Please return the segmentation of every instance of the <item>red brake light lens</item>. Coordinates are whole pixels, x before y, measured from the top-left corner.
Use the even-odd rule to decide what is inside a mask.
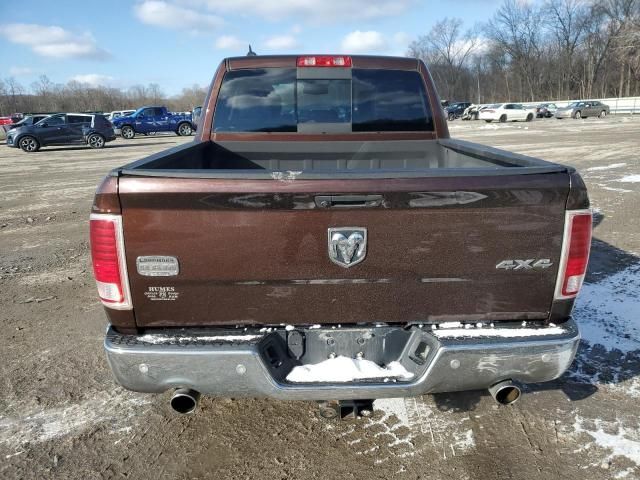
[[[352,62],[351,57],[347,56],[305,56],[297,58],[297,67],[352,67]]]
[[[102,215],[96,214],[91,216],[90,223],[90,238],[93,269],[99,295],[103,303],[112,308],[127,309],[131,308],[130,297],[125,264],[122,238],[121,217],[117,215]]]
[[[588,210],[582,210],[580,211],[566,211],[565,237],[563,243],[563,249],[556,291],[556,298],[564,299],[576,297],[583,283],[587,268],[589,257],[592,233],[592,213]]]

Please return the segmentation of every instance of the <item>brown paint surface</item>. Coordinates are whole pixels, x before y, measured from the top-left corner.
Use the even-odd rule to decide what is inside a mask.
[[[298,182],[146,178],[122,178],[120,192],[123,210],[127,259],[137,323],[140,327],[239,324],[286,324],[432,321],[445,319],[488,320],[523,318],[547,318],[550,309],[562,236],[564,205],[568,191],[567,174],[521,176],[334,181],[320,180]],[[332,263],[328,257],[327,228],[359,226],[368,229],[368,255],[363,262],[346,270]],[[316,194],[345,192],[383,194],[387,208],[365,209],[320,209],[309,202]],[[135,259],[142,255],[169,255],[179,258],[180,274],[175,277],[144,277],[136,274]],[[412,207],[410,203],[430,192],[458,191],[466,185],[468,192],[479,195],[476,203],[420,208]],[[555,266],[546,270],[508,271],[494,269],[501,260],[549,257]],[[179,295],[174,301],[150,301],[144,294],[153,286],[172,286]],[[306,198],[307,208],[288,208],[287,195]],[[254,206],[241,201],[250,198]]]

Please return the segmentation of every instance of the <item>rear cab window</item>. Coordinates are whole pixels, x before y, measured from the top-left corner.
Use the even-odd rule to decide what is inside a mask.
[[[217,101],[213,125],[213,132],[281,132],[324,133],[414,131],[434,131],[433,120],[421,75],[414,70],[357,69],[342,70],[336,75],[333,69],[326,69],[315,75],[307,75],[294,68],[255,68],[229,71],[225,74]]]

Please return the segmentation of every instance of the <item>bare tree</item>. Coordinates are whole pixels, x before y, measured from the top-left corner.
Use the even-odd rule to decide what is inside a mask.
[[[161,103],[165,96],[160,87],[157,83],[150,83],[146,89],[146,93],[150,103],[155,104]]]
[[[584,92],[585,96],[592,96],[599,78],[603,75],[603,70],[609,66],[611,54],[617,41],[627,28],[633,25],[639,14],[640,6],[640,0],[600,0],[592,2],[591,15],[593,21],[590,26],[587,42],[587,52],[588,62],[586,70],[585,87]],[[601,83],[602,91],[605,91],[605,85]]]
[[[431,72],[441,86],[441,92],[445,97],[450,98],[463,94],[468,96],[470,92],[470,80],[467,69],[471,64],[472,55],[477,48],[478,42],[477,36],[473,30],[462,31],[463,21],[456,18],[446,18],[435,24],[427,35],[420,37],[409,45],[409,55],[423,59],[430,67]]]
[[[31,90],[36,97],[37,98],[36,109],[42,111],[49,111],[53,108],[54,100],[52,97],[55,89],[55,85],[49,79],[46,75],[41,75],[36,82],[31,83]]]
[[[574,70],[576,53],[584,40],[589,22],[590,10],[584,0],[549,0],[544,8],[547,14],[545,19],[549,28],[557,50],[554,60],[554,70],[553,74],[557,98],[563,98],[579,84],[579,71]]]
[[[542,47],[541,27],[543,15],[541,10],[533,4],[511,0],[506,0],[486,26],[485,31],[487,38],[505,54],[517,74],[516,80],[518,84],[519,96],[533,100],[540,84],[539,70],[544,51]]]
[[[19,97],[25,93],[23,86],[12,77],[7,77],[4,82],[5,83],[6,95],[9,101],[9,107],[12,112],[17,112],[19,103],[18,104]]]
[[[207,88],[195,84],[190,87],[184,88],[179,96],[174,99],[172,103],[175,104],[175,109],[184,111],[191,110],[197,106],[202,106],[207,93]]]

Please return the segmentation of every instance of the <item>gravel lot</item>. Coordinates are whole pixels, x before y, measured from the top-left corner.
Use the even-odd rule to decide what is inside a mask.
[[[604,120],[540,120],[529,123],[491,124],[457,121],[449,123],[453,136],[577,166],[587,183],[595,210],[595,239],[588,280],[575,313],[585,336],[577,359],[569,373],[554,383],[528,386],[520,403],[499,409],[485,391],[378,401],[374,418],[352,422],[329,422],[318,420],[314,403],[204,398],[197,414],[189,417],[174,415],[168,408],[168,395],[151,396],[127,392],[114,384],[100,346],[107,321],[95,293],[88,254],[87,221],[95,187],[108,169],[188,140],[169,135],[116,141],[100,152],[82,148],[47,148],[34,155],[0,145],[0,368],[2,384],[0,399],[0,479],[182,478],[342,478],[473,479],[640,478],[640,265],[638,255],[640,251],[640,118],[611,117]]]

